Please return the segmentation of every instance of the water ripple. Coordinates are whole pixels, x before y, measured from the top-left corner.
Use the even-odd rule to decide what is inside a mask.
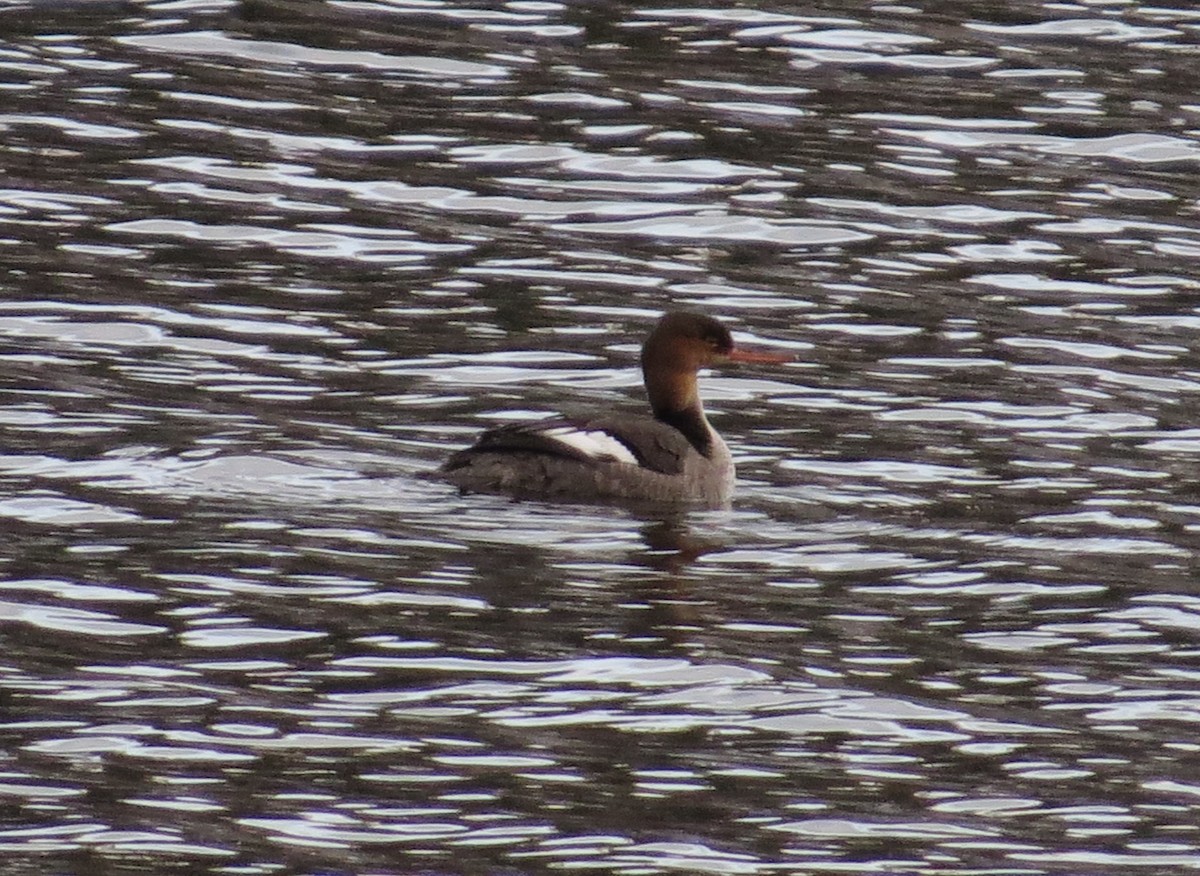
[[[115,41],[130,47],[175,55],[189,55],[231,57],[244,62],[258,62],[268,64],[300,64],[318,67],[349,68],[413,74],[437,79],[482,77],[501,78],[509,75],[509,69],[496,65],[469,62],[458,59],[412,56],[393,56],[369,51],[324,49],[274,41],[234,39],[216,31],[199,31],[187,33],[160,34],[117,37]]]

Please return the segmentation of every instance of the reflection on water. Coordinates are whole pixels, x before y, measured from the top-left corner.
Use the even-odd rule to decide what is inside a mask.
[[[1196,672],[1197,393],[1197,12],[1183,5],[1012,3],[752,8],[202,0],[190,3],[7,5],[3,23],[0,210],[0,630],[4,637],[0,843],[7,872],[490,873],[587,868],[608,873],[1064,873],[1183,872],[1200,866]],[[458,494],[423,475],[494,420],[566,409],[641,410],[637,344],[667,306],[720,314],[741,338],[797,352],[794,366],[707,375],[705,397],[740,466],[736,507],[722,514],[542,505]]]

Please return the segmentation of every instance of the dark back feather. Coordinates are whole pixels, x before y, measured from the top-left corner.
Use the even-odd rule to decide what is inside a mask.
[[[526,454],[543,455],[574,460],[586,464],[626,464],[612,456],[596,455],[558,439],[546,430],[568,427],[582,431],[603,431],[625,446],[637,460],[641,467],[660,473],[672,475],[682,473],[686,454],[694,451],[687,438],[678,430],[669,425],[647,417],[599,417],[584,421],[555,418],[531,423],[516,423],[493,428],[483,433],[474,445],[452,455],[443,467],[443,471],[453,471],[470,464],[471,458],[480,454]]]

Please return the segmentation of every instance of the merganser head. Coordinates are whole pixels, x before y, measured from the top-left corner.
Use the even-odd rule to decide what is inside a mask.
[[[703,425],[703,411],[697,387],[697,372],[703,368],[729,361],[776,363],[792,361],[791,355],[737,349],[728,329],[713,317],[683,311],[673,311],[665,314],[654,327],[642,348],[641,361],[644,379],[652,409],[658,418],[673,423],[679,422],[681,417]]]
[[[655,326],[642,348],[641,359],[644,372],[673,373],[692,373],[730,357],[734,350],[733,339],[728,329],[715,319],[704,315],[681,311],[673,311],[665,314]]]
[[[792,362],[792,355],[737,348],[729,331],[724,325],[712,317],[684,311],[673,311],[665,314],[656,325],[643,346],[641,357],[643,372],[695,372],[702,368],[728,361],[770,363]]]

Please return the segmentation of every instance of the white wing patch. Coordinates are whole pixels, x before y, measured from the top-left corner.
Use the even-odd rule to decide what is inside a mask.
[[[595,460],[619,462],[638,465],[638,460],[626,445],[606,432],[599,430],[586,431],[570,426],[555,426],[540,430],[542,435],[569,446]]]

